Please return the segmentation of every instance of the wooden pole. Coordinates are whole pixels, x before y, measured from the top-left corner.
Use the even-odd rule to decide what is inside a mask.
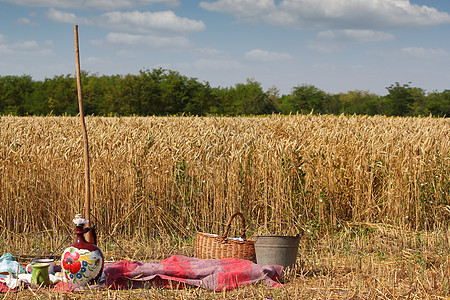
[[[83,139],[84,149],[84,155],[85,177],[85,206],[84,217],[86,220],[90,220],[90,180],[89,157],[89,153],[88,138],[85,124],[84,115],[83,104],[82,89],[81,80],[80,61],[79,54],[78,31],[78,25],[74,25],[74,29],[75,45],[76,63],[77,86],[79,109],[80,120],[81,126]],[[91,235],[87,235],[88,240]]]

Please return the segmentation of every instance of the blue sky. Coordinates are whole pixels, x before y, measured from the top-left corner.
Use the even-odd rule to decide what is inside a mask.
[[[106,74],[138,74],[141,69],[163,68],[177,71],[184,75],[197,78],[201,82],[208,81],[212,87],[229,87],[252,78],[261,83],[265,90],[276,86],[282,95],[289,93],[293,87],[303,84],[311,84],[329,93],[346,92],[350,90],[366,90],[381,95],[387,94],[386,87],[397,82],[423,88],[428,92],[450,89],[450,0],[210,0],[206,1],[162,0],[0,0],[0,76],[30,74],[36,81],[62,74],[75,74],[74,25],[78,25],[80,49],[81,68],[91,73]]]

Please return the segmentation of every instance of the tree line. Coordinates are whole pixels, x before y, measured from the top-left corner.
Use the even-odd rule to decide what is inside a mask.
[[[213,115],[259,115],[277,113],[283,114],[296,113],[332,114],[336,115],[345,114],[399,116],[423,116],[450,117],[450,89],[427,93],[423,89],[411,86],[411,83],[401,84],[397,82],[386,88],[388,93],[383,96],[361,90],[350,91],[346,93],[330,94],[312,85],[300,85],[293,88],[289,94],[281,95],[277,88],[273,87],[265,91],[259,82],[249,78],[245,83],[238,83],[230,87],[211,87],[208,82],[199,82],[197,78],[189,78],[176,71],[159,68],[140,70],[138,75],[100,75],[81,71],[84,110],[86,115],[118,115],[122,116],[137,115],[141,116],[189,114],[202,116]],[[0,76],[0,115],[78,115],[78,105],[76,79],[75,75],[59,75],[40,81],[35,81],[28,75],[20,76]]]

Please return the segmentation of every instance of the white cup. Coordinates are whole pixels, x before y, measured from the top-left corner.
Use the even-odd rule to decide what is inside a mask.
[[[31,263],[26,266],[26,272],[31,274],[32,272],[32,265],[36,263],[45,263],[49,264],[48,273],[50,274],[54,274],[54,259],[47,259],[43,258],[41,259],[35,259],[31,261]]]

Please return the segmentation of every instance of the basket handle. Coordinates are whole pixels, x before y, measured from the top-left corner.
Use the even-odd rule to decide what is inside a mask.
[[[236,216],[240,216],[241,220],[241,238],[244,240],[246,240],[245,227],[245,218],[243,214],[239,212],[235,212],[230,218],[226,226],[226,228],[225,232],[222,236],[222,238],[227,238],[228,232],[229,234],[230,226],[232,221]]]

